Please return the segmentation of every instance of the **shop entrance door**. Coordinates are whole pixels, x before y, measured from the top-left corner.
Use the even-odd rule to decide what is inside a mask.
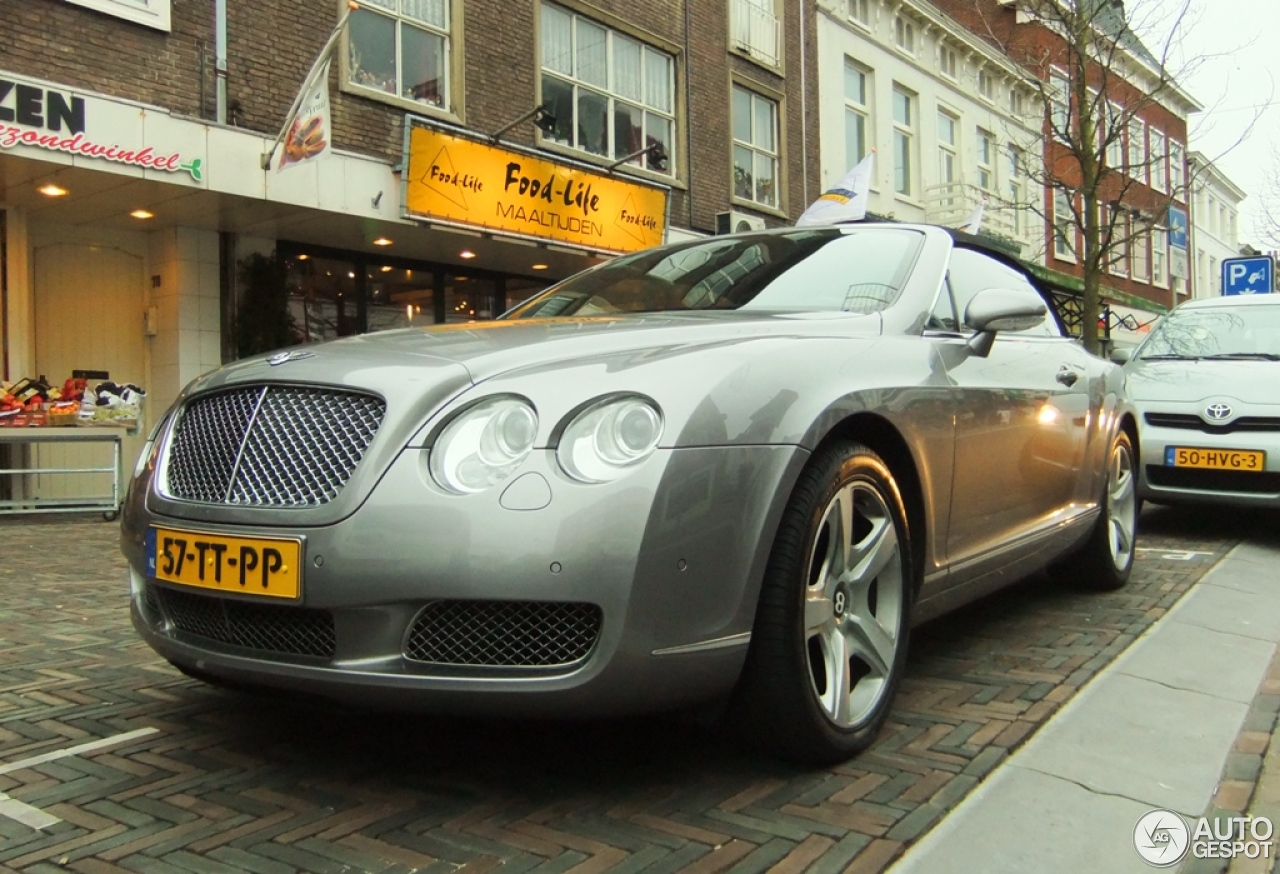
[[[43,374],[51,384],[59,385],[76,370],[108,371],[113,381],[147,387],[146,356],[143,319],[145,297],[142,257],[115,248],[68,243],[60,243],[36,248],[34,261],[35,375]],[[43,498],[69,498],[104,494],[110,490],[110,478],[103,474],[36,475],[28,485],[28,495],[37,494]],[[32,467],[55,468],[105,467],[109,464],[105,446],[98,444],[81,446],[44,445],[33,451]],[[131,472],[155,410],[144,409],[144,419],[136,434],[126,435],[122,448],[124,474]]]

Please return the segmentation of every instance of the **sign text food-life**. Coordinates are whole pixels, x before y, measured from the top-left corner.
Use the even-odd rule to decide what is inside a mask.
[[[459,223],[600,250],[622,252],[639,250],[663,243],[666,200],[665,191],[451,135],[415,125],[410,130],[406,176],[406,210],[410,216]]]

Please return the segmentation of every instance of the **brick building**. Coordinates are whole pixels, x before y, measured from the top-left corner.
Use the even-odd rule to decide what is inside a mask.
[[[816,194],[817,137],[805,128],[806,65],[812,66],[812,22],[799,4],[773,0],[696,3],[649,0],[368,0],[352,11],[334,49],[329,77],[333,149],[321,159],[284,167],[273,143],[308,71],[348,7],[339,0],[269,3],[228,0],[34,0],[0,5],[0,239],[4,378],[43,374],[57,381],[79,368],[146,386],[153,413],[165,408],[193,377],[236,356],[237,285],[254,253],[274,254],[285,271],[299,341],[397,326],[488,318],[551,282],[619,252],[730,226],[789,223]],[[142,438],[132,437],[125,454],[130,465]]]
[[[1109,107],[1106,113],[1088,109],[1105,131],[1110,119],[1120,120],[1105,147],[1099,145],[1099,158],[1109,170],[1098,193],[1102,223],[1112,220],[1108,210],[1118,210],[1115,238],[1133,236],[1126,246],[1117,247],[1104,281],[1103,297],[1116,314],[1134,316],[1127,324],[1144,324],[1191,294],[1186,231],[1189,226],[1187,120],[1203,107],[1179,86],[1162,63],[1127,26],[1123,0],[1084,0],[1077,8],[1087,10],[1107,65],[1091,64],[1083,82],[1087,102]],[[1070,183],[1072,159],[1051,131],[1074,123],[1081,113],[1065,42],[1042,16],[1047,7],[1038,0],[934,0],[934,5],[982,39],[995,46],[1039,83],[1037,93],[1051,97],[1042,139],[1044,166]],[[1081,193],[1046,187],[1043,207],[1045,264],[1068,279],[1081,276],[1082,241],[1068,216],[1082,212]],[[1122,336],[1128,330],[1117,322],[1115,328]]]

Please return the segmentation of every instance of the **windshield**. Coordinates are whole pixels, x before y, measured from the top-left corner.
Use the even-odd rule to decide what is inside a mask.
[[[1167,316],[1156,326],[1151,336],[1139,349],[1138,357],[1144,359],[1255,358],[1280,361],[1280,304],[1176,310]]]
[[[621,257],[565,280],[508,312],[503,318],[542,318],[558,316],[719,309],[876,312],[890,305],[900,293],[925,236],[918,231],[892,228],[833,229],[822,228],[711,238],[657,248]]]

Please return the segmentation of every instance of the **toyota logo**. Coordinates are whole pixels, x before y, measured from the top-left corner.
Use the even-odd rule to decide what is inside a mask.
[[[1224,403],[1214,403],[1206,407],[1204,413],[1206,418],[1219,421],[1227,419],[1232,415],[1233,411],[1232,407],[1228,404]]]

